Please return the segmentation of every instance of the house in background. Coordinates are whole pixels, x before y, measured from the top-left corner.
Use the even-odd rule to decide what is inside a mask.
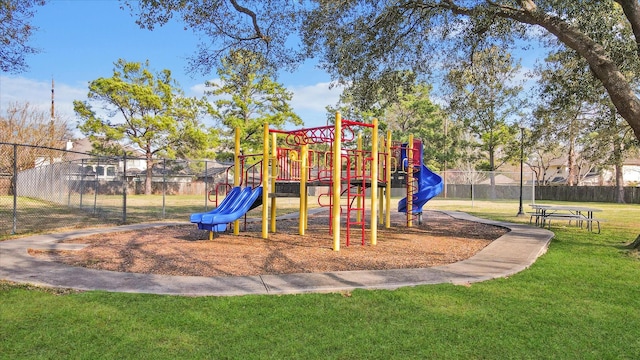
[[[503,174],[498,173],[494,178],[494,183],[497,185],[514,185],[519,184],[519,180],[513,179]],[[489,185],[491,184],[491,180],[492,179],[488,178],[479,182],[478,184],[483,185]]]
[[[171,184],[166,190],[171,193],[180,193],[184,194],[201,193],[203,184],[212,182],[233,183],[232,173],[230,181],[224,178],[229,178],[228,170],[232,163],[222,163],[216,160],[202,160],[190,161],[181,159],[167,160],[158,159],[152,166],[152,191],[156,193],[162,192],[162,184]],[[122,158],[96,157],[87,154],[93,149],[90,140],[86,138],[73,141],[67,148],[73,152],[68,153],[67,159],[78,165],[78,170],[74,177],[77,180],[92,178],[108,181],[120,179],[124,173],[125,164]],[[129,154],[126,161],[126,180],[133,184],[133,193],[140,193],[144,190],[143,186],[146,176],[147,162],[143,152],[130,146],[122,147]],[[228,191],[225,187],[224,192]]]
[[[576,177],[577,185],[582,186],[611,186],[615,185],[615,172],[612,167],[599,167],[582,160],[576,165]],[[550,161],[546,170],[539,167],[529,166],[531,170],[542,172],[538,176],[538,184],[562,185],[567,184],[567,178],[569,174],[568,158],[565,156]],[[640,184],[640,156],[634,158],[626,159],[622,166],[624,186],[636,186]]]
[[[635,157],[626,160],[623,164],[622,169],[623,174],[624,186],[640,186],[640,157]],[[602,175],[606,180],[607,184],[614,185],[615,183],[615,172],[611,169],[606,169],[602,171]]]
[[[105,158],[100,162],[99,158],[89,155],[93,148],[91,142],[88,138],[84,138],[68,142],[67,150],[72,151],[66,155],[68,160],[80,162],[81,172],[85,176],[93,176],[100,179],[111,180],[117,177],[119,172],[124,171],[124,162],[121,160],[112,160]],[[127,172],[143,172],[146,168],[146,160],[143,152],[130,146],[126,146],[122,148],[133,156],[127,159],[126,164]]]

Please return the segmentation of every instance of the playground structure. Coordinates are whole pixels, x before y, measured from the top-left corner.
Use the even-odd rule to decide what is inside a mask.
[[[390,228],[391,200],[391,187],[406,187],[406,197],[399,202],[398,211],[406,214],[406,226],[411,227],[415,219],[421,220],[423,205],[442,191],[442,178],[427,168],[422,160],[422,143],[410,134],[408,143],[392,143],[390,130],[382,142],[384,151],[379,152],[378,122],[375,118],[370,124],[343,119],[336,113],[335,125],[287,131],[272,129],[265,123],[262,154],[240,154],[240,133],[236,129],[235,140],[235,159],[233,167],[233,184],[225,183],[219,184],[214,191],[218,193],[219,187],[223,188],[228,196],[211,212],[191,214],[191,222],[197,224],[199,229],[208,230],[210,240],[215,232],[225,231],[229,224],[233,222],[234,234],[239,234],[240,218],[250,210],[262,204],[262,238],[267,239],[269,232],[276,233],[276,209],[278,197],[300,197],[299,235],[305,235],[308,225],[308,188],[320,186],[328,190],[318,196],[318,206],[330,208],[329,231],[333,234],[333,251],[339,251],[341,243],[341,219],[344,218],[346,246],[350,246],[351,230],[359,230],[361,238],[361,244],[365,246],[365,230],[368,222],[370,233],[370,245],[375,246],[377,242],[377,228],[379,223]],[[369,221],[367,221],[365,209],[367,188],[370,196]],[[368,149],[363,148],[363,130],[370,132]],[[260,159],[250,165],[246,159]]]

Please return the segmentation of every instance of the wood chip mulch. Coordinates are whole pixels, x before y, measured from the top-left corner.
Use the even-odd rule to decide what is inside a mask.
[[[68,243],[85,243],[90,245],[80,251],[56,251],[30,250],[30,254],[75,266],[123,272],[193,276],[238,276],[359,270],[401,269],[430,267],[452,263],[468,258],[508,231],[503,228],[455,219],[439,212],[427,211],[423,216],[423,224],[408,228],[401,214],[395,214],[390,229],[379,226],[376,247],[369,244],[369,230],[365,235],[366,244],[361,246],[361,230],[352,230],[350,234],[350,246],[345,246],[346,236],[342,225],[341,251],[333,251],[328,216],[318,215],[309,218],[309,226],[304,236],[298,235],[298,220],[278,220],[276,233],[270,233],[268,239],[261,239],[261,223],[248,223],[246,230],[235,236],[231,233],[216,234],[214,240],[208,241],[208,232],[199,230],[193,225],[172,226],[135,231],[110,233],[69,240]]]

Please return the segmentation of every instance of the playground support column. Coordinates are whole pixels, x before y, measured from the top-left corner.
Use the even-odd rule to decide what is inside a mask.
[[[378,212],[377,208],[378,204],[377,202],[378,188],[378,156],[379,158],[378,149],[378,119],[374,117],[373,121],[372,144],[372,158],[373,156],[371,174],[372,174],[371,185],[371,238],[370,242],[373,247],[377,244],[377,232]]]
[[[299,213],[300,211],[299,226],[299,235],[305,235],[305,231],[307,227],[307,222],[308,212],[307,208],[308,204],[307,194],[308,195],[306,183],[308,170],[307,171],[308,153],[308,145],[305,144],[301,146],[300,160],[301,162],[300,185],[300,206]]]
[[[234,180],[233,178],[234,187],[240,186],[240,155],[241,151],[240,144],[240,128],[236,127],[235,131],[234,160]],[[233,224],[233,229],[234,235],[239,235],[240,229],[240,221],[236,220]],[[214,190],[217,192],[217,188]],[[217,193],[216,197],[217,199]]]
[[[268,184],[269,156],[269,126],[267,122],[264,125],[263,143],[262,178],[262,205],[263,209],[262,214],[262,239],[268,239],[268,196],[269,192],[268,190],[269,182]]]
[[[413,134],[410,134],[409,137],[406,154],[407,160],[406,182],[407,182],[406,210],[407,218],[407,227],[413,227],[413,190],[414,190],[412,182],[413,182]]]
[[[378,190],[378,204],[379,202],[378,211],[378,223],[379,225],[383,225],[384,221],[385,199],[384,190],[385,192],[385,187],[379,187]],[[380,157],[378,154],[378,163],[379,177],[379,179],[381,174],[384,179],[384,175],[380,172]],[[381,146],[379,142],[379,148],[383,148],[384,150],[384,146]],[[378,141],[381,142],[379,141],[384,141],[384,137]],[[384,167],[381,168],[384,169]]]
[[[392,135],[390,130],[388,130],[385,150],[386,152],[385,170],[386,174],[385,176],[386,180],[386,199],[385,228],[390,229],[391,199],[391,151]]]
[[[270,228],[272,233],[276,233],[276,197],[275,195],[276,189],[277,165],[277,134],[272,132],[272,139],[271,174],[271,192],[274,193],[271,199],[270,218]]]
[[[359,131],[357,136],[356,169],[356,176],[361,176],[363,169],[363,163],[362,148],[363,150],[362,141],[362,131]],[[356,222],[361,222],[364,215],[364,210],[359,210],[363,208],[363,198],[359,195],[356,200],[357,200],[357,207],[358,209],[356,213]],[[359,183],[357,186],[357,193],[360,194],[363,190]],[[352,186],[349,183],[348,186]]]
[[[332,212],[331,216],[333,237],[333,251],[340,251],[340,209],[341,165],[341,136],[342,130],[341,123],[342,121],[340,112],[336,112],[334,131],[333,156],[332,160],[333,164],[332,183]]]
[[[378,223],[379,225],[383,225],[384,221],[385,199],[385,188],[383,187],[379,187],[378,192]]]

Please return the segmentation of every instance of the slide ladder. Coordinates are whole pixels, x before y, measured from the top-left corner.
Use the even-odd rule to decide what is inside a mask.
[[[406,213],[408,208],[408,204],[411,204],[412,212],[411,216],[418,216],[419,221],[422,213],[422,208],[428,201],[442,192],[443,188],[443,178],[430,170],[422,161],[422,143],[419,139],[414,141],[413,162],[413,166],[408,166],[406,159],[406,144],[403,144],[403,149],[401,159],[403,164],[407,163],[407,186],[408,192],[414,195],[409,199],[406,197],[400,200],[397,211]]]
[[[419,224],[421,221],[422,209],[417,209],[416,206],[419,199],[417,196],[419,190],[418,181],[416,178],[421,168],[414,163],[413,166],[409,166],[406,168],[407,178],[407,194],[413,194],[413,197],[405,197],[406,205],[404,210],[405,214],[409,206],[413,209],[412,213],[407,215],[411,221],[415,220],[419,220]]]

